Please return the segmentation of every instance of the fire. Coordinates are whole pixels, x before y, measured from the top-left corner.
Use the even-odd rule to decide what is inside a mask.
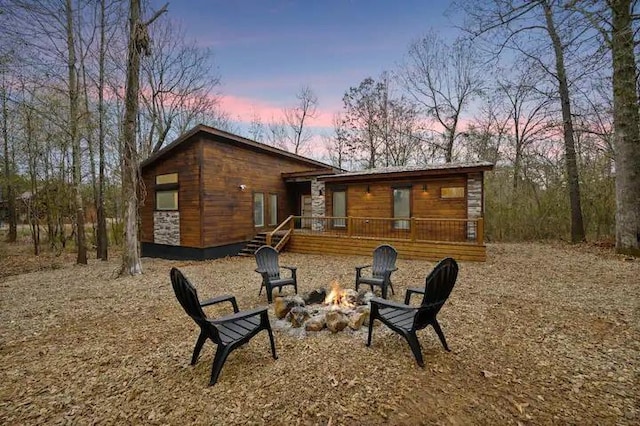
[[[356,306],[355,300],[355,296],[351,294],[356,292],[351,292],[342,288],[337,280],[333,280],[331,283],[331,290],[324,300],[324,305],[330,305],[333,307],[339,307],[352,308]]]

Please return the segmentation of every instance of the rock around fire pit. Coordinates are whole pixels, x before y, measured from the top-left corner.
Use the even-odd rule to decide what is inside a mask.
[[[303,296],[296,296],[276,297],[274,305],[274,314],[279,320],[276,325],[282,328],[290,328],[302,331],[315,332],[323,330],[325,327],[333,333],[344,330],[348,327],[352,330],[358,330],[364,325],[368,325],[370,309],[369,301],[375,296],[372,291],[357,291],[349,289],[342,289],[338,283],[333,281],[328,295],[326,289],[321,288],[313,291]]]

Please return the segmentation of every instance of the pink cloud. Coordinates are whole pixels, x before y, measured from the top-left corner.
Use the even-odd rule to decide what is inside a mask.
[[[220,108],[232,117],[236,117],[243,122],[249,123],[256,117],[260,118],[263,123],[266,123],[283,118],[283,108],[288,107],[287,105],[278,105],[257,99],[229,95],[225,95],[220,98]],[[333,127],[333,119],[334,111],[332,110],[318,108],[314,119],[310,120],[310,125],[314,127]]]

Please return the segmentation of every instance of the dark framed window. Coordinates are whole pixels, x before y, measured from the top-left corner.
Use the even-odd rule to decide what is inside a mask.
[[[408,220],[411,216],[411,187],[397,187],[393,189],[393,219],[403,219],[401,220],[395,220],[393,225],[394,229],[409,229],[410,225],[410,220]]]
[[[336,217],[338,218],[333,219],[333,227],[346,227],[346,219],[343,218],[346,217],[346,190],[341,189],[339,190],[334,190],[332,194],[332,216]]]
[[[270,194],[269,197],[269,225],[276,225],[278,222],[278,195],[276,194]]]
[[[178,200],[179,187],[178,178],[178,173],[171,173],[169,174],[157,175],[155,181],[155,209],[163,211],[174,211],[179,209]]]
[[[264,203],[264,193],[256,192],[253,196],[254,220],[254,227],[263,227],[265,218],[264,212],[265,208]]]

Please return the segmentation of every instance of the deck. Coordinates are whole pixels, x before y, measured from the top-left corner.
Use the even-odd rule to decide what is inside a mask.
[[[401,259],[420,259],[436,261],[448,256],[464,261],[486,261],[486,248],[483,241],[484,235],[483,219],[440,219],[418,218],[397,219],[392,218],[340,217],[321,217],[315,218],[295,216],[290,216],[278,228],[268,235],[267,240],[269,244],[274,235],[281,237],[276,248],[296,253],[345,255],[369,255],[376,246],[385,243],[390,244],[397,249]]]

